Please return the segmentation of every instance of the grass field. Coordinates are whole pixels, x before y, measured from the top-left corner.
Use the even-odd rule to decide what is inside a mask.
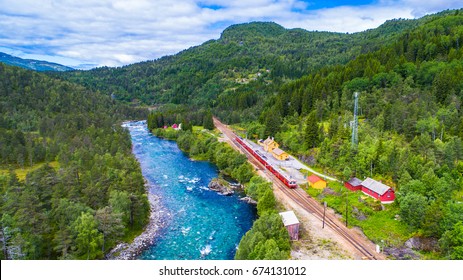
[[[45,164],[47,163],[37,163],[39,164],[35,164],[31,167],[18,168],[14,169],[14,171],[20,181],[24,181],[26,177],[27,173],[28,173],[39,168]],[[57,170],[58,168],[59,170],[59,165],[58,161],[53,161],[48,163],[50,166]],[[0,171],[0,175],[5,175],[9,174],[9,169],[7,168],[1,168]]]

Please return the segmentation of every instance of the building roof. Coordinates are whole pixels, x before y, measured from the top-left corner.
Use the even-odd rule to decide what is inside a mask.
[[[264,142],[265,145],[269,145],[275,142],[273,138],[268,137]]]
[[[355,177],[352,178],[348,181],[346,182],[353,186],[360,186],[362,183],[363,182],[359,179]]]
[[[314,174],[310,175],[307,179],[309,182],[314,183],[318,182],[319,181],[323,181],[323,180]]]
[[[285,212],[282,212],[278,214],[282,217],[282,219],[284,226],[294,225],[295,224],[299,224],[299,222],[296,216],[293,211],[289,211]]]
[[[276,148],[271,152],[273,153],[278,156],[279,156],[286,153],[286,152],[278,148]]]
[[[367,178],[362,182],[362,186],[375,192],[379,194],[379,195],[383,195],[384,193],[390,189],[390,187],[375,180],[371,178]]]

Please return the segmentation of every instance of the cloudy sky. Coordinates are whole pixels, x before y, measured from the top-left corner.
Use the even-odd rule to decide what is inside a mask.
[[[171,0],[0,0],[0,51],[25,58],[43,59],[75,67],[87,68],[97,66],[120,66],[140,61],[149,60],[176,53],[192,46],[198,45],[210,39],[217,39],[223,29],[232,24],[253,21],[273,21],[287,28],[299,27],[309,30],[318,30],[342,32],[356,32],[377,27],[388,19],[399,18],[415,18],[447,9],[463,8],[463,0],[306,0]]]

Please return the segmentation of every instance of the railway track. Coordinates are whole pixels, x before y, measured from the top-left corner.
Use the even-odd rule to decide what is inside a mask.
[[[294,189],[290,189],[279,180],[276,176],[271,173],[256,159],[253,156],[234,140],[236,136],[230,129],[215,118],[214,119],[214,125],[229,139],[229,143],[236,149],[242,151],[253,165],[264,171],[268,177],[272,180],[273,184],[295,203],[321,221],[323,221],[323,207],[316,201],[307,194],[304,190],[299,187]],[[384,259],[382,255],[378,254],[373,250],[369,248],[361,238],[345,226],[334,216],[326,212],[325,217],[325,225],[333,230],[337,234],[349,243],[361,255],[366,259],[376,260],[379,259]]]

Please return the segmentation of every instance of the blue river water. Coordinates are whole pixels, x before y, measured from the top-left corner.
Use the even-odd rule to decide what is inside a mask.
[[[209,190],[207,186],[211,179],[218,176],[218,169],[212,163],[191,160],[180,150],[175,142],[161,139],[152,135],[148,130],[145,121],[138,121],[125,125],[129,130],[132,140],[133,152],[141,166],[143,175],[151,186],[150,191],[161,198],[161,203],[166,212],[166,225],[156,239],[153,246],[147,249],[141,254],[140,259],[187,260],[197,260],[201,259],[216,260],[222,260],[233,259],[238,244],[243,235],[250,229],[256,217],[255,207],[239,200],[241,193],[230,196],[223,196],[213,191]]]

